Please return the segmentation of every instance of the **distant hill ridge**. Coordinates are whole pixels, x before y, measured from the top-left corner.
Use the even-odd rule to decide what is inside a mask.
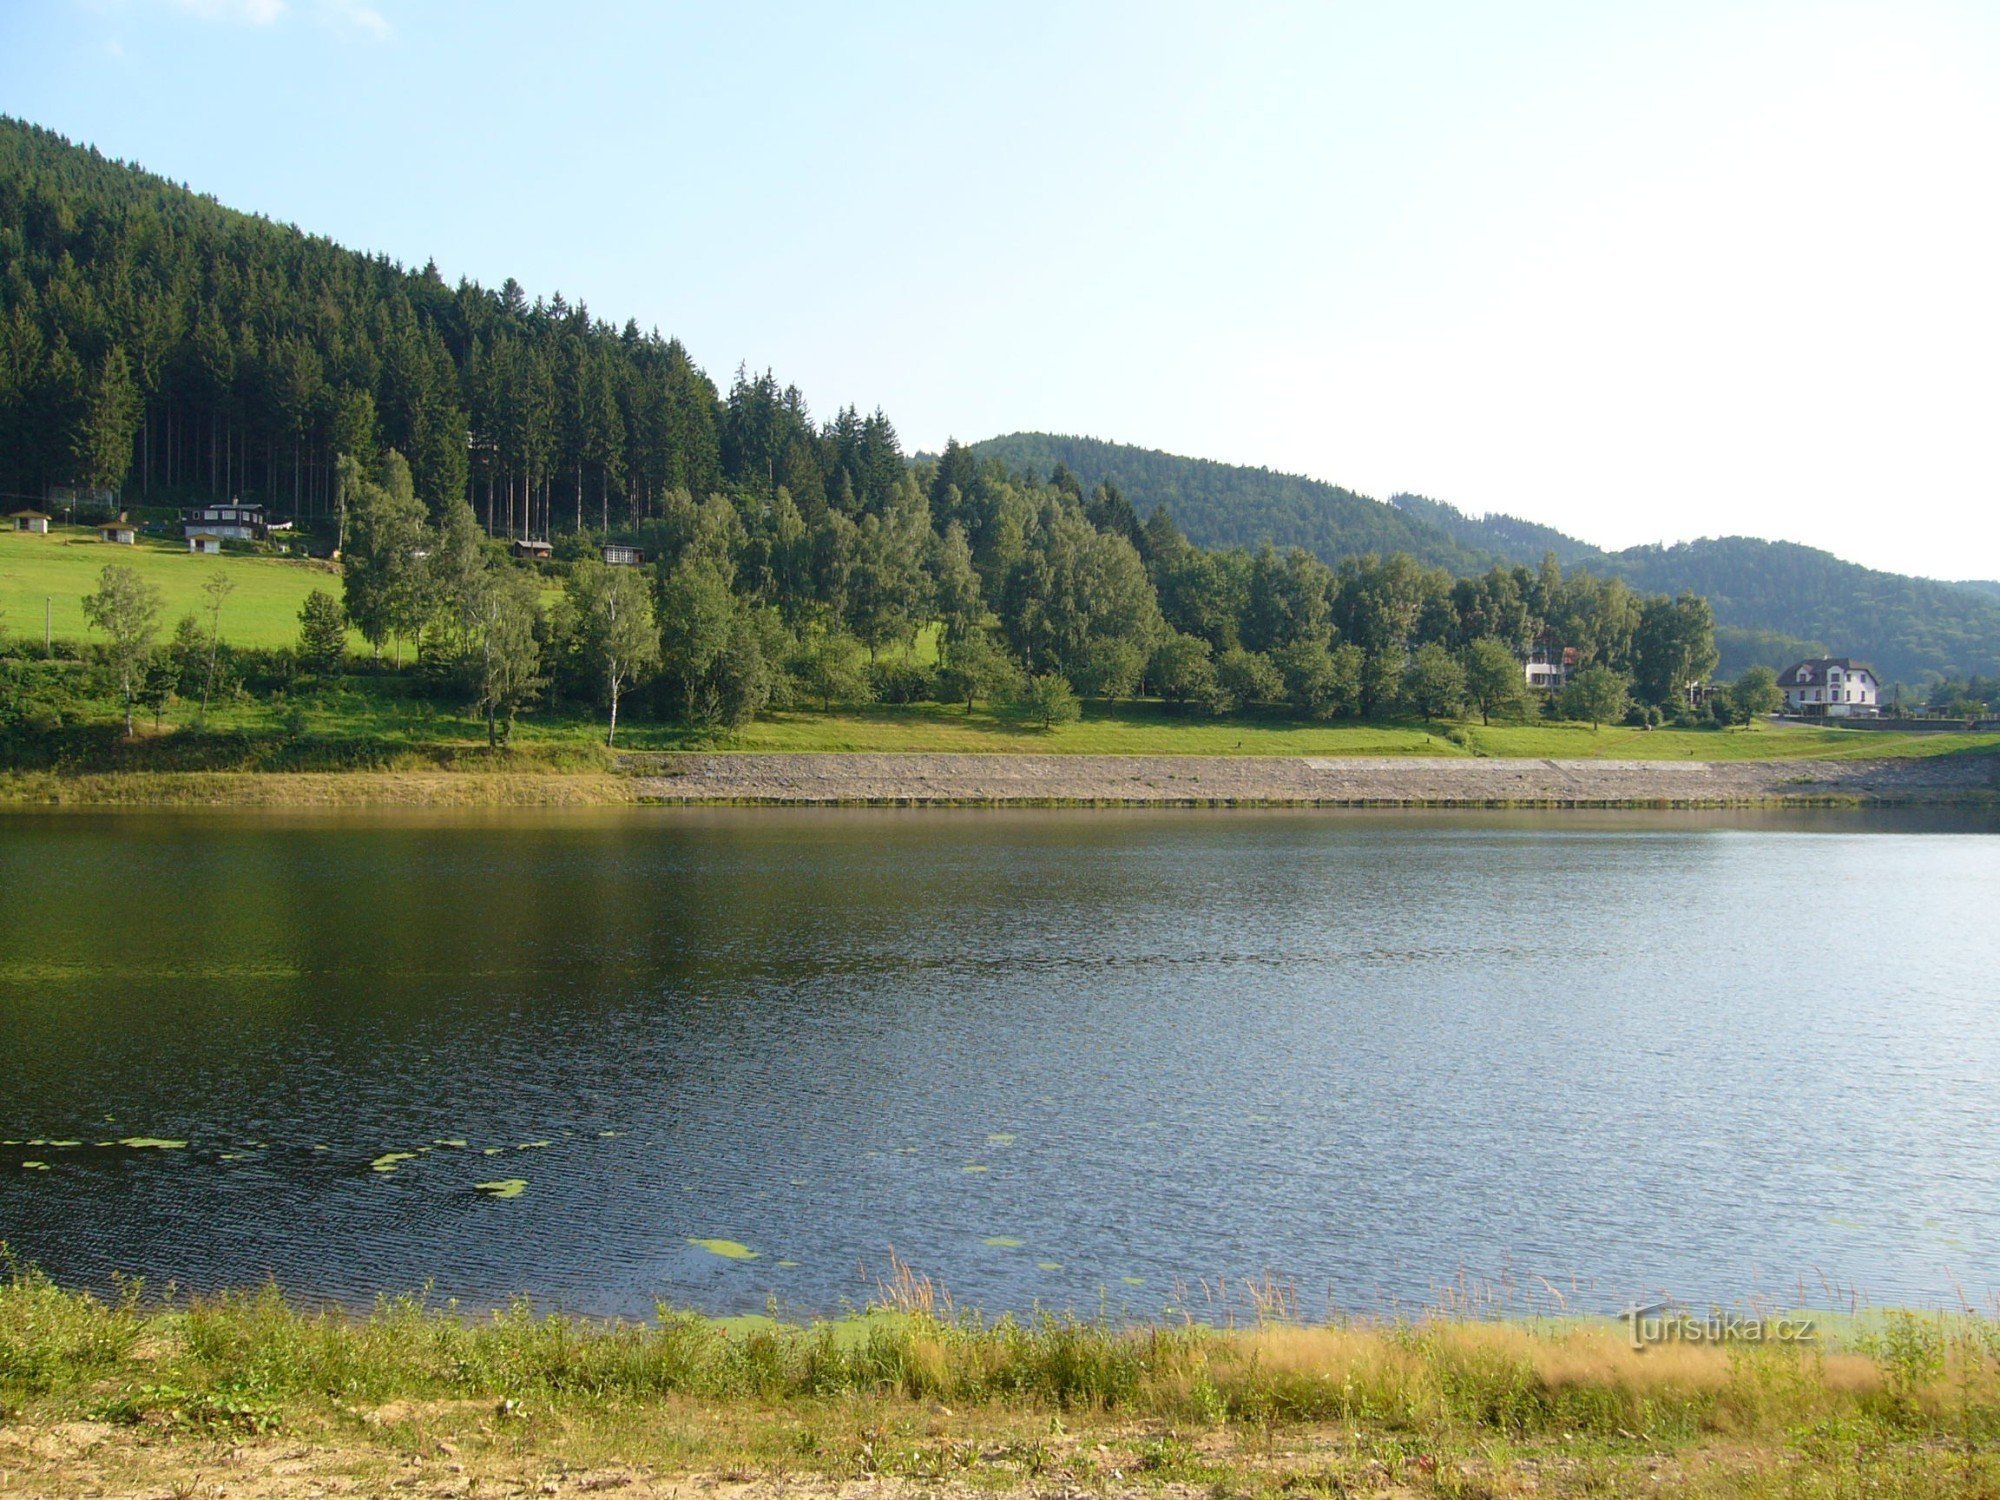
[[[1016,432],[973,444],[973,451],[1043,475],[1062,462],[1089,488],[1111,479],[1142,515],[1162,504],[1190,539],[1204,546],[1301,545],[1330,563],[1359,553],[1401,551],[1461,574],[1482,571],[1496,562],[1534,566],[1549,551],[1567,568],[1622,576],[1641,591],[1704,594],[1715,607],[1724,676],[1756,663],[1780,667],[1800,656],[1829,652],[1864,659],[1889,682],[1920,683],[1930,676],[2000,672],[2000,582],[1941,582],[1869,569],[1800,544],[1734,537],[1606,551],[1549,527],[1508,515],[1473,516],[1447,503],[1404,493],[1385,503],[1321,481],[1077,436]]]

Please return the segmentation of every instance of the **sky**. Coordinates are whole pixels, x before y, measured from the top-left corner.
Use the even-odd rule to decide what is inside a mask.
[[[0,108],[253,211],[407,263],[570,300],[678,337],[722,385],[741,363],[801,387],[816,413],[883,407],[911,451],[1018,430],[1078,433],[1528,517],[1608,547],[1739,533],[1806,542],[1869,565],[1945,577],[2000,575],[2000,3],[1377,3],[805,5],[389,0],[8,0],[0,9]]]

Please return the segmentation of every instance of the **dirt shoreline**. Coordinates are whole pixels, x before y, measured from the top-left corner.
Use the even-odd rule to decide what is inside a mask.
[[[2000,801],[2000,758],[1954,757],[1841,761],[1686,762],[1503,759],[1138,756],[998,754],[685,754],[627,757],[641,800],[668,804],[1191,806],[1702,808],[1746,806],[1959,805]]]
[[[385,807],[458,808],[545,808],[647,805],[1144,807],[1589,808],[1713,809],[1739,807],[1922,806],[2000,807],[2000,756],[1950,756],[1881,760],[1672,761],[1027,754],[689,752],[622,755],[617,773],[365,772],[14,773],[0,776],[0,809],[67,807],[322,809]]]

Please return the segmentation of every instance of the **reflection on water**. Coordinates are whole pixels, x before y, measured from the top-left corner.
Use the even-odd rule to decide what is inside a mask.
[[[64,1279],[94,1285],[120,1270],[200,1288],[276,1278],[295,1293],[353,1299],[422,1285],[481,1304],[521,1292],[583,1311],[646,1313],[656,1297],[710,1309],[836,1309],[896,1252],[982,1308],[1204,1306],[1199,1278],[1288,1277],[1308,1310],[1431,1301],[1462,1273],[1524,1304],[1561,1295],[1591,1309],[1663,1289],[1696,1302],[1822,1292],[1822,1274],[1879,1301],[1943,1302],[2000,1289],[1999,840],[1950,817],[688,811],[608,815],[257,820],[186,815],[13,817],[0,822],[0,1137],[0,1238]]]

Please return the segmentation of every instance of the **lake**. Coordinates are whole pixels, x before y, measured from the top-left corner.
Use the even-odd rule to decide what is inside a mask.
[[[656,810],[574,814],[245,816],[206,814],[6,815],[0,832],[0,1240],[67,1283],[104,1287],[117,1272],[197,1290],[276,1281],[302,1298],[365,1302],[380,1290],[644,1316],[658,1299],[707,1311],[831,1312],[870,1297],[893,1252],[977,1308],[1221,1314],[1268,1273],[1308,1315],[1430,1306],[1603,1311],[1659,1292],[1706,1303],[1982,1303],[2000,1290],[2000,836],[1973,815]]]

